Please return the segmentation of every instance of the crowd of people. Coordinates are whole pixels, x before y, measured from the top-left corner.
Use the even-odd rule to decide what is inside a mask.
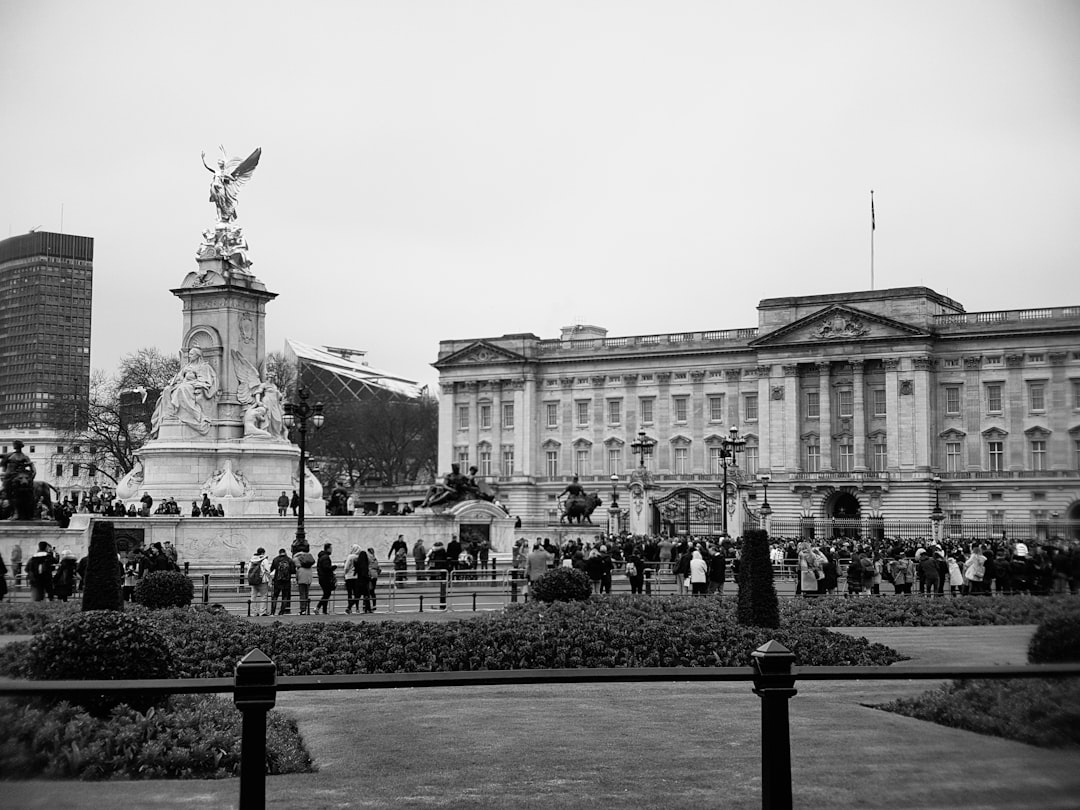
[[[88,558],[84,555],[80,558],[69,549],[58,550],[46,541],[40,541],[36,550],[24,563],[21,545],[13,546],[11,553],[11,580],[16,589],[24,583],[30,588],[31,601],[67,601],[84,590]],[[124,599],[131,602],[135,584],[149,571],[179,571],[177,550],[169,540],[131,551],[124,562],[118,559],[118,565],[122,567],[123,584],[122,588]],[[0,556],[0,601],[8,594],[7,579],[10,570]]]
[[[798,566],[797,593],[806,596],[838,593],[841,576],[846,577],[846,593],[876,595],[882,594],[882,583],[889,583],[897,595],[923,594],[927,596],[1030,593],[1035,594],[1080,593],[1080,547],[1057,544],[1029,546],[1026,542],[1002,539],[962,542],[950,539],[938,543],[896,538],[875,545],[839,540],[828,543],[789,540],[773,545],[773,561]]]

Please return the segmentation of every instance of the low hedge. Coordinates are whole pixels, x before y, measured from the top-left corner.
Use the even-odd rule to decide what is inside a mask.
[[[529,585],[529,598],[540,602],[573,601],[582,601],[590,599],[593,591],[592,584],[588,576],[577,569],[565,567],[559,567],[546,572]]]
[[[133,601],[151,610],[190,606],[194,597],[194,587],[190,578],[179,571],[154,571],[146,574],[135,586],[133,593]]]
[[[51,624],[33,638],[28,645],[24,668],[28,677],[34,680],[99,680],[175,678],[175,658],[169,640],[143,615],[111,610],[78,612]],[[122,700],[114,696],[82,696],[77,701],[96,715],[105,715]],[[125,701],[140,710],[145,710],[164,699],[156,696],[139,696]]]
[[[1004,679],[955,681],[913,698],[901,699],[879,706],[883,710],[947,726],[1045,747],[1080,747],[1080,679]]]
[[[822,627],[956,626],[1038,624],[1048,619],[1061,616],[1080,616],[1080,596],[1051,596],[1012,595],[1001,597],[972,596],[929,598],[916,595],[909,596],[861,597],[851,598],[835,595],[781,600],[781,625],[799,623]]]
[[[1045,621],[1038,627],[1030,643],[1028,656],[1031,663],[1055,663],[1080,662],[1080,615],[1071,615],[1051,618]]]
[[[879,706],[884,710],[939,724],[1044,747],[1080,747],[1080,678],[991,679],[959,680],[912,698],[901,699]],[[1029,646],[1029,662],[1034,664],[1072,662],[1080,661],[1080,616],[1071,615],[1049,618],[1038,627]]]
[[[70,615],[81,611],[81,605],[78,600],[66,602],[54,601],[28,602],[0,602],[0,635],[32,635],[39,632],[62,616]]]
[[[205,696],[173,696],[164,708],[148,710],[145,715],[123,704],[101,719],[67,702],[45,708],[33,705],[20,705],[10,700],[0,701],[0,778],[99,779],[172,779],[233,777],[239,775],[241,728],[241,715],[227,698]],[[273,710],[267,715],[267,774],[309,772],[315,769],[294,721]]]

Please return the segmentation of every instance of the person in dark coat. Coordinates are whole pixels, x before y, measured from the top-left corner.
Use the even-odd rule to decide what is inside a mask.
[[[726,579],[727,559],[723,548],[719,548],[711,556],[709,560],[708,593],[713,593],[723,596]]]
[[[316,564],[316,570],[319,584],[322,591],[322,596],[316,606],[315,613],[322,612],[325,616],[328,611],[328,605],[336,584],[335,566],[332,562],[332,544],[326,543],[319,553]]]
[[[53,575],[53,593],[60,601],[67,602],[76,590],[77,576],[77,560],[74,554],[65,549]]]

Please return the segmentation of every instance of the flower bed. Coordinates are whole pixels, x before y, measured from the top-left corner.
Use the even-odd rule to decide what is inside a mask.
[[[955,681],[913,698],[897,700],[877,707],[884,710],[943,725],[1045,747],[1080,747],[1080,679],[1002,679]]]
[[[0,726],[5,730],[0,742],[0,778],[158,779],[167,778],[221,778],[239,775],[241,715],[227,698],[187,695],[170,697],[165,707],[141,713],[125,705],[117,706],[107,718],[97,718],[66,701],[52,706],[22,705],[12,700],[0,701]],[[273,710],[267,716],[267,774],[313,772],[314,768],[294,721]]]

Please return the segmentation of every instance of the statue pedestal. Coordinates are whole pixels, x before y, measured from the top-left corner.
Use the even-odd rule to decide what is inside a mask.
[[[227,516],[277,516],[277,501],[283,491],[290,498],[298,489],[299,449],[286,438],[281,421],[280,393],[262,401],[264,415],[276,410],[276,422],[246,423],[256,403],[253,390],[264,390],[265,328],[265,305],[277,296],[249,272],[237,270],[220,257],[200,256],[197,271],[189,273],[181,286],[171,292],[183,301],[182,355],[195,358],[182,371],[198,367],[201,389],[190,384],[161,414],[156,436],[137,453],[143,467],[124,478],[117,487],[117,497],[130,503],[148,492],[157,503],[173,497],[184,515],[191,514],[191,501],[201,502],[205,493],[213,504],[221,503]],[[313,517],[326,515],[320,482],[307,471],[305,481],[305,512]],[[170,396],[168,387],[161,397]]]
[[[149,443],[138,453],[143,464],[141,482],[136,483],[135,494],[127,495],[131,488],[124,489],[122,481],[117,494],[122,500],[136,500],[148,491],[157,503],[170,497],[176,500],[183,514],[190,514],[192,500],[201,503],[204,492],[214,505],[221,503],[227,516],[277,515],[277,500],[283,491],[291,498],[292,492],[299,489],[298,477],[299,449],[289,442],[249,439],[223,442],[191,442],[159,440]],[[321,484],[309,471],[305,483],[305,512],[313,517],[325,515]]]

